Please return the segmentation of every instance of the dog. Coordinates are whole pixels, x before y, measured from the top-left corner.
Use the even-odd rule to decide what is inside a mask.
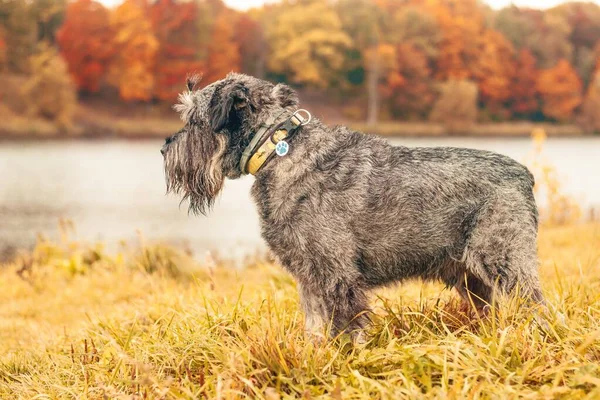
[[[307,333],[321,334],[328,328],[331,335],[347,332],[359,338],[369,322],[368,292],[372,289],[414,278],[440,281],[457,290],[462,298],[481,312],[499,295],[517,294],[534,303],[544,304],[537,268],[538,212],[533,192],[534,178],[527,168],[510,158],[492,152],[459,148],[411,148],[391,145],[382,138],[357,132],[342,126],[330,127],[297,111],[299,101],[296,92],[285,84],[275,84],[243,74],[233,73],[197,91],[198,78],[190,79],[175,108],[186,126],[167,140],[162,149],[167,189],[188,201],[190,213],[207,214],[221,190],[225,179],[237,179],[248,172],[248,157],[259,154],[263,162],[251,172],[256,176],[251,191],[259,213],[262,236],[279,262],[297,280]]]

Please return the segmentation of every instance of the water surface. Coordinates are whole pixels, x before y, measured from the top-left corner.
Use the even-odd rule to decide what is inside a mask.
[[[246,177],[236,181],[228,181],[210,216],[200,217],[188,215],[185,205],[180,208],[178,199],[166,195],[160,150],[162,140],[129,141],[121,140],[83,141],[32,142],[0,142],[0,252],[12,248],[31,247],[38,232],[56,236],[58,219],[67,217],[75,222],[78,238],[85,240],[101,240],[113,245],[122,239],[136,241],[136,231],[141,230],[146,238],[188,245],[197,255],[209,249],[217,250],[225,256],[236,258],[263,248],[257,215],[249,193],[254,178]],[[600,138],[549,138],[545,145],[544,155],[557,169],[566,192],[574,196],[587,207],[600,207],[600,188],[598,176],[600,169]],[[409,146],[456,146],[492,150],[524,162],[533,149],[532,140],[525,138],[410,138],[392,139],[391,143]]]

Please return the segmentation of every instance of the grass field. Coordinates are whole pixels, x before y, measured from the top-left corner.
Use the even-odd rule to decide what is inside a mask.
[[[197,262],[183,252],[161,246],[128,246],[110,256],[100,246],[64,240],[60,243],[41,242],[33,252],[0,269],[0,399],[52,399],[75,398],[103,399],[284,398],[288,397],[349,399],[384,398],[600,398],[600,224],[586,224],[542,229],[539,243],[544,290],[550,304],[566,316],[564,326],[551,317],[545,331],[535,324],[532,313],[513,302],[502,308],[502,312],[489,319],[468,318],[459,312],[455,294],[439,285],[414,282],[376,292],[372,300],[376,313],[368,344],[353,346],[345,337],[326,343],[316,343],[305,337],[294,282],[280,268],[260,259],[248,261],[244,269],[234,269],[215,261]]]

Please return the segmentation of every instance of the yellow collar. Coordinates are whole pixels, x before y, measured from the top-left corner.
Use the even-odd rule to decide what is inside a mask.
[[[255,136],[244,152],[240,164],[241,171],[245,174],[249,173],[255,175],[269,159],[271,159],[275,151],[280,156],[286,155],[289,150],[289,145],[285,140],[293,135],[298,128],[309,123],[312,118],[310,113],[305,110],[298,110],[290,117],[274,129],[270,130],[271,126],[262,127]],[[263,141],[263,137],[267,135],[267,139]]]

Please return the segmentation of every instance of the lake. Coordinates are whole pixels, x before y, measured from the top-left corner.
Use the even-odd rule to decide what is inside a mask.
[[[68,218],[75,222],[77,238],[90,241],[101,240],[113,246],[121,240],[135,241],[139,229],[148,240],[159,240],[187,246],[197,255],[209,250],[216,250],[224,256],[236,259],[264,248],[260,235],[258,218],[249,194],[253,180],[251,176],[235,181],[228,181],[209,218],[188,215],[186,206],[179,207],[179,199],[166,195],[160,150],[162,140],[128,141],[124,140],[74,141],[0,142],[0,253],[10,253],[13,249],[33,246],[37,233],[43,233],[50,237],[56,237],[59,218]],[[587,208],[600,206],[600,137],[583,138],[549,138],[544,145],[544,155],[557,169],[565,191],[575,197]],[[532,141],[527,138],[446,138],[393,138],[391,143],[409,146],[456,146],[492,150],[524,162],[533,149]]]

